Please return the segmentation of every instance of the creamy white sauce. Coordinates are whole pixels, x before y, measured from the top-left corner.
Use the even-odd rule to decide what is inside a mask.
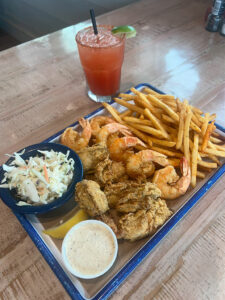
[[[98,224],[87,223],[74,231],[70,238],[67,242],[66,247],[66,254],[68,261],[72,268],[78,272],[82,275],[96,275],[102,272],[109,266],[113,259],[115,251],[115,244],[112,235],[108,229]]]

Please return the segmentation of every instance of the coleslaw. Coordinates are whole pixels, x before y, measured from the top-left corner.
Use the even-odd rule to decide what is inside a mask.
[[[37,205],[50,203],[55,199],[60,197],[67,191],[68,187],[72,180],[73,176],[75,161],[71,158],[69,158],[69,151],[65,154],[51,150],[52,151],[44,151],[38,150],[41,156],[30,157],[28,160],[24,160],[21,156],[24,152],[13,154],[14,159],[9,165],[3,164],[3,169],[5,172],[4,177],[0,185],[0,188],[9,188],[10,190],[15,189],[22,201],[18,201],[17,205]]]

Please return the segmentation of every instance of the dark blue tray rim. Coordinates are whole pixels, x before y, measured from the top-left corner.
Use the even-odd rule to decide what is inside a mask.
[[[132,272],[152,250],[168,233],[186,214],[199,200],[213,185],[225,172],[225,163],[213,175],[179,210],[179,211],[175,213],[163,227],[157,231],[157,232],[133,257],[93,298],[93,300],[102,299],[107,299]],[[83,298],[70,279],[39,235],[34,228],[25,215],[14,212],[15,215],[29,235],[53,271],[72,299],[79,299],[83,300],[86,298]],[[148,83],[142,83],[135,86],[136,90],[144,87],[148,87],[159,93],[164,94],[164,93]],[[63,129],[42,142],[49,142],[59,136],[65,130]],[[84,117],[88,118],[106,108],[101,107]],[[219,130],[225,133],[225,128],[217,124],[215,124]],[[69,126],[71,127],[77,125],[77,121]],[[131,93],[130,89],[127,93]]]

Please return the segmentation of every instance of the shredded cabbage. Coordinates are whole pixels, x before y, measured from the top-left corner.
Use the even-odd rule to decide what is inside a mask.
[[[3,169],[5,173],[4,177],[1,183],[0,188],[16,189],[18,195],[23,201],[19,201],[16,205],[39,204],[46,204],[63,195],[63,194],[67,189],[72,180],[75,161],[71,158],[69,158],[69,151],[65,154],[51,150],[52,151],[40,151],[42,156],[30,157],[27,161],[23,160],[21,156],[23,152],[19,153],[15,153],[11,156],[15,158],[9,165],[3,164]]]

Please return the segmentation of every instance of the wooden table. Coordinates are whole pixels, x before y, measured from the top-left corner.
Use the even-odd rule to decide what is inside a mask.
[[[97,19],[98,23],[117,24],[115,25],[129,24],[134,25],[138,32],[137,38],[127,40],[121,90],[126,91],[130,86],[143,82],[148,82],[164,91],[178,95],[181,99],[186,98],[205,111],[216,112],[218,122],[225,127],[225,38],[217,33],[210,33],[204,30],[204,13],[212,1],[194,0],[144,0],[101,16]],[[74,39],[74,35],[79,29],[89,25],[90,20],[10,49],[0,53],[0,125],[0,159],[1,163],[6,160],[5,153],[10,153],[30,144],[39,142],[100,106],[88,99],[85,93],[85,81],[82,73]],[[225,195],[224,190],[225,178],[224,176],[173,230],[121,286],[113,295],[111,299],[225,299]],[[68,295],[14,215],[1,201],[0,204],[0,299],[69,299]]]

